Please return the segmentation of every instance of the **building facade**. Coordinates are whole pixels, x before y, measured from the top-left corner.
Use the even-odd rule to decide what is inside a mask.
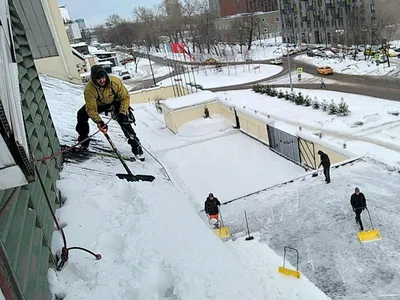
[[[242,13],[265,12],[274,11],[278,10],[278,0],[219,0],[219,7],[220,17],[225,17],[234,15]],[[209,0],[212,1],[214,0]],[[211,3],[210,6],[211,8]]]
[[[343,44],[350,45],[371,43],[374,32],[375,7],[374,0],[279,0],[279,10],[281,15],[283,39],[290,43],[332,44]]]
[[[3,158],[9,148],[13,157],[21,151],[19,144],[29,148],[24,159],[18,161],[19,166],[25,169],[26,163],[31,165],[33,177],[26,176],[27,181],[24,185],[18,183],[17,173],[10,171],[10,165],[1,168],[1,172],[7,172],[6,176],[1,176],[0,187],[0,298],[24,300],[52,300],[48,282],[48,272],[55,262],[51,249],[51,245],[54,228],[54,222],[50,210],[54,211],[60,204],[61,198],[56,186],[63,157],[40,162],[34,160],[60,152],[60,145],[35,64],[33,54],[35,52],[36,59],[57,56],[57,53],[47,53],[52,40],[52,35],[49,30],[44,31],[45,23],[44,11],[37,0],[27,2],[0,0],[0,46],[4,49],[10,49],[0,53],[0,59],[5,63],[0,77],[3,77],[0,101],[5,110],[1,109],[1,140],[9,139],[8,144],[0,143],[1,162],[10,163]],[[27,32],[34,28],[39,16],[42,25],[41,32],[33,31],[33,37],[29,38]],[[33,4],[36,13],[21,9]],[[27,145],[20,140],[21,135],[27,139]]]
[[[279,11],[269,11],[271,12],[266,12],[244,13],[217,19],[214,21],[214,25],[218,32],[221,40],[227,42],[232,42],[247,43],[250,32],[252,29],[252,35],[253,39],[261,39],[277,37],[281,35],[281,28],[280,15]]]

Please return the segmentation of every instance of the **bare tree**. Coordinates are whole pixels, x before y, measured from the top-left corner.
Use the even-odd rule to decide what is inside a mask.
[[[106,20],[105,25],[108,27],[113,27],[118,25],[124,22],[125,22],[125,20],[117,14],[110,14]]]

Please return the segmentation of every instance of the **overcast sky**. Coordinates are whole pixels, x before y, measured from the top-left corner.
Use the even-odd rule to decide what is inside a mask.
[[[118,14],[122,17],[132,19],[132,13],[134,6],[142,6],[151,7],[156,4],[161,3],[161,0],[107,0],[58,0],[59,6],[66,5],[68,9],[71,19],[74,20],[81,18],[85,19],[86,26],[90,27],[99,24],[103,24],[106,18],[111,14]]]

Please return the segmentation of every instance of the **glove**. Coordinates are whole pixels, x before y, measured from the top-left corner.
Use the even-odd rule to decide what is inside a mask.
[[[97,125],[98,129],[104,133],[106,133],[108,129],[108,125],[103,122],[105,121],[101,121],[97,123]]]
[[[120,123],[128,123],[128,118],[126,114],[120,113],[119,112],[118,119]]]

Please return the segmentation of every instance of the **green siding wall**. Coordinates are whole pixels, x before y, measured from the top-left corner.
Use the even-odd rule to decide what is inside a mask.
[[[19,289],[23,294],[23,299],[34,300],[40,300],[51,299],[48,287],[47,274],[52,258],[50,249],[52,234],[54,227],[52,218],[44,194],[47,193],[54,210],[60,200],[56,185],[59,175],[62,157],[55,160],[50,160],[36,164],[45,186],[46,191],[41,188],[39,180],[18,188],[13,200],[9,205],[7,210],[0,216],[0,246],[4,248],[11,271],[10,277],[15,276]],[[59,142],[34,63],[32,55],[24,29],[13,4],[11,0],[9,0],[14,42],[16,50],[23,110],[29,143],[33,156],[37,159],[53,154],[60,150]],[[0,208],[4,203],[13,190],[0,190]]]

